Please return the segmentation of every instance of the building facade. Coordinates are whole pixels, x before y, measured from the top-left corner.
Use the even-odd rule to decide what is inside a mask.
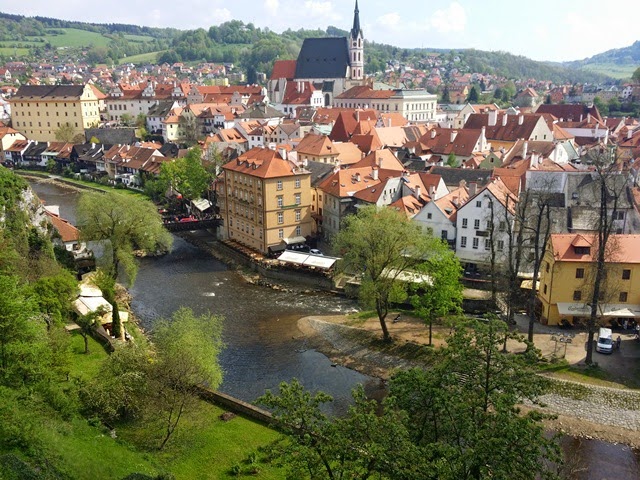
[[[278,152],[268,149],[256,147],[223,166],[223,181],[218,183],[217,188],[221,214],[223,218],[223,236],[265,254],[274,253],[285,249],[288,244],[303,243],[312,231],[310,172],[305,169],[282,157]]]
[[[64,85],[48,86],[44,85],[34,86],[28,85],[22,86],[11,100],[13,120],[13,127],[28,138],[39,141],[57,141],[55,133],[61,126],[67,124],[72,127],[74,135],[84,135],[84,129],[98,126],[100,119],[99,100],[90,85]]]

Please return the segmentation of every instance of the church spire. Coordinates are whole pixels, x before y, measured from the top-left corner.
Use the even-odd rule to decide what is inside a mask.
[[[358,0],[356,0],[355,5],[354,18],[353,27],[351,31],[351,38],[354,39],[358,38],[359,35],[363,36],[362,31],[360,26],[359,11],[358,4]]]

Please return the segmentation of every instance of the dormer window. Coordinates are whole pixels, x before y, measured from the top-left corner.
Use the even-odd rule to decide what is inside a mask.
[[[590,253],[590,247],[579,246],[575,246],[574,249],[576,255],[589,255]]]

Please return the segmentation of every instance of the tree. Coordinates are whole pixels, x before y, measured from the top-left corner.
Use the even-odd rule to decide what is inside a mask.
[[[640,83],[640,67],[638,67],[633,73],[631,79],[636,83]]]
[[[48,327],[54,324],[60,324],[66,319],[71,310],[71,303],[75,298],[77,290],[77,282],[73,275],[67,270],[60,270],[56,275],[39,278],[33,285],[33,289],[40,312],[46,315],[46,320]]]
[[[359,296],[362,304],[368,307],[373,306],[377,313],[385,341],[392,340],[385,321],[391,304],[403,302],[407,297],[408,282],[401,280],[402,276],[422,263],[428,251],[429,244],[428,237],[422,233],[418,226],[409,221],[405,215],[395,210],[388,208],[379,209],[375,206],[368,206],[359,210],[357,215],[350,215],[345,218],[344,225],[334,239],[335,249],[343,255],[339,267],[340,271],[357,275],[361,282]]]
[[[208,313],[196,317],[191,309],[181,308],[173,314],[171,321],[162,320],[155,325],[152,336],[156,352],[156,362],[151,373],[152,385],[151,391],[156,415],[162,414],[164,435],[159,448],[163,448],[177,427],[185,411],[196,403],[198,388],[204,386],[213,389],[217,388],[222,383],[222,371],[220,367],[218,357],[223,347],[222,336],[222,318]]]
[[[594,222],[595,228],[594,243],[591,247],[591,256],[595,264],[593,269],[585,276],[587,288],[591,288],[590,302],[587,304],[590,308],[590,315],[586,321],[587,333],[587,350],[585,362],[589,366],[593,361],[594,334],[599,326],[599,320],[601,316],[601,304],[612,301],[610,297],[614,292],[615,288],[608,288],[607,282],[613,280],[614,275],[607,273],[609,269],[615,268],[612,264],[617,252],[615,236],[616,218],[614,214],[617,210],[620,200],[624,198],[627,188],[628,177],[620,173],[613,151],[603,147],[590,151],[586,156],[585,161],[595,167],[595,185],[597,186],[598,212]]]
[[[123,113],[120,118],[121,124],[125,126],[128,126],[132,125],[133,121],[133,117],[129,114],[127,113]]]
[[[172,243],[172,237],[164,228],[161,218],[153,204],[146,200],[131,196],[126,196],[116,192],[106,193],[84,193],[79,200],[77,215],[81,233],[84,240],[98,241],[108,241],[110,252],[110,257],[106,258],[107,266],[112,277],[117,280],[120,265],[122,265],[130,283],[134,283],[137,270],[137,264],[133,253],[135,249],[153,253],[168,250]]]
[[[368,479],[377,474],[376,478],[420,478],[420,468],[424,463],[418,455],[418,451],[409,441],[408,433],[401,420],[401,412],[386,407],[381,415],[377,414],[378,406],[375,401],[367,400],[362,385],[353,391],[354,402],[344,417],[331,419],[322,412],[322,405],[333,400],[330,396],[322,392],[311,394],[295,379],[289,384],[281,382],[278,396],[268,391],[255,402],[271,408],[279,427],[285,436],[272,444],[268,452],[287,468],[287,478],[305,479],[332,478]]]
[[[600,97],[596,96],[593,101],[593,105],[596,106],[601,115],[605,116],[609,114],[609,109],[608,104],[603,101]]]
[[[92,280],[95,285],[101,290],[103,296],[107,302],[109,302],[112,307],[112,330],[111,332],[112,336],[119,340],[122,336],[122,328],[116,296],[116,283],[114,277],[104,270],[102,269],[98,269]]]
[[[447,85],[445,85],[443,90],[442,95],[441,103],[449,103],[451,102],[449,89]]]
[[[463,287],[460,281],[462,274],[462,268],[455,254],[444,241],[432,238],[429,255],[423,264],[417,270],[428,277],[417,289],[417,293],[412,296],[411,300],[417,314],[427,322],[429,327],[429,345],[432,345],[432,326],[434,319],[462,311]]]
[[[448,166],[454,168],[458,166],[458,162],[456,154],[453,152],[451,152],[448,157],[446,162]]]
[[[73,142],[76,133],[74,127],[68,122],[63,124],[57,129],[53,132],[57,141],[69,143]]]
[[[472,103],[477,103],[479,99],[479,94],[476,86],[474,84],[471,89],[467,98],[467,102]]]
[[[184,199],[194,200],[203,197],[210,185],[212,180],[212,175],[204,168],[202,160],[202,152],[199,146],[191,149],[185,157],[177,159],[172,162],[166,162],[161,165],[160,175],[160,179],[182,195]]]
[[[75,322],[79,329],[78,331],[82,337],[84,342],[84,354],[90,354],[89,349],[88,338],[93,332],[96,326],[96,321],[100,318],[106,313],[105,309],[101,306],[96,310],[83,315],[79,315],[75,318]]]
[[[535,403],[544,390],[544,380],[533,370],[537,354],[532,350],[520,355],[500,354],[500,347],[505,333],[515,340],[524,342],[524,338],[508,333],[506,324],[493,318],[486,323],[474,322],[464,326],[458,326],[447,340],[447,346],[436,351],[436,356],[428,370],[413,369],[400,372],[390,381],[390,395],[396,407],[406,413],[405,424],[412,441],[430,461],[432,477],[444,480],[499,478],[530,480],[552,477],[547,461],[559,461],[559,450],[554,438],[547,438],[541,420],[545,417],[534,411],[523,415],[517,405],[525,398]]]

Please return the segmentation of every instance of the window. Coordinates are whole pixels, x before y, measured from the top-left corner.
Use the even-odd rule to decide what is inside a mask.
[[[627,302],[628,293],[626,292],[620,292],[619,297],[619,301],[622,302]]]
[[[613,220],[624,220],[625,216],[625,212],[623,211],[614,211],[613,214]]]
[[[501,231],[505,231],[506,229],[506,222],[504,221],[500,221],[499,224],[499,230]]]
[[[277,190],[279,191],[283,189],[283,184],[282,180],[278,180],[277,183]]]
[[[432,219],[432,213],[427,213],[427,219]]]
[[[484,248],[487,252],[490,248],[490,242],[488,238],[485,238],[484,243]]]
[[[297,236],[301,236],[301,227],[299,224],[297,227],[296,225],[295,234]]]
[[[301,186],[301,180],[298,178],[296,178],[295,181],[295,188],[300,188]]]
[[[277,215],[277,220],[278,224],[282,224],[284,223],[284,219],[283,212],[278,212]]]
[[[547,274],[550,270],[550,264],[548,263],[546,263],[546,267],[545,267],[546,269]]]
[[[277,204],[278,208],[282,208],[283,206],[283,196],[279,195],[281,196],[277,196]]]
[[[441,233],[441,239],[446,240],[448,239],[448,234],[447,230],[442,230]]]
[[[294,196],[296,205],[300,205],[301,203],[301,195],[300,193],[296,193]]]
[[[497,250],[499,251],[503,251],[504,247],[504,240],[498,240],[497,243]],[[487,240],[484,241],[488,241],[488,238]]]
[[[474,249],[478,249],[479,243],[479,238],[475,237],[473,239],[473,244],[472,248]]]
[[[479,219],[475,219],[474,222],[474,229],[477,230],[480,228],[480,221]]]
[[[581,296],[581,291],[574,291],[573,294],[573,300],[576,301],[580,301],[582,297]]]
[[[584,279],[584,268],[577,268],[576,271],[576,278],[582,279],[583,277]]]
[[[476,200],[476,206],[477,208],[481,208],[482,207],[482,203],[479,199],[477,202]]]
[[[301,210],[296,210],[295,213],[295,219],[296,221],[300,221],[301,219]]]
[[[543,293],[546,294],[547,294],[547,285],[545,284],[543,288]]]
[[[629,280],[630,278],[631,270],[629,269],[624,269],[622,272],[622,279],[625,280]]]
[[[278,237],[279,239],[283,239],[284,237],[284,231],[283,229],[279,229],[278,232]]]
[[[463,218],[462,221],[462,228],[467,228],[468,223],[468,219],[467,218]]]
[[[461,248],[466,248],[467,242],[467,237],[462,235],[460,244]]]

